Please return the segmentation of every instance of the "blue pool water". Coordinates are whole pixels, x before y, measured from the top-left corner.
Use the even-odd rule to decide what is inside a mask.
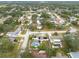
[[[32,46],[37,47],[41,44],[40,43],[36,41],[34,41],[33,43],[32,41]]]

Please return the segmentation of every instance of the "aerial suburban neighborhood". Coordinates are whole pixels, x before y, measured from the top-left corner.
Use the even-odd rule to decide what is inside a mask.
[[[79,2],[74,1],[67,2],[69,1],[0,1],[0,58],[79,58],[79,6]]]

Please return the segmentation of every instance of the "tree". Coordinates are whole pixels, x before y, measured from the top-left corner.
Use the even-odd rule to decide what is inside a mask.
[[[46,18],[50,18],[50,15],[45,12],[42,12],[41,16],[39,17],[42,17],[46,19]]]
[[[45,26],[47,26],[48,29],[52,29],[55,28],[55,24],[53,23],[47,22],[46,21]]]
[[[65,28],[65,26],[64,25],[60,25],[60,24],[56,26],[56,30],[57,29],[61,30]]]
[[[32,57],[31,52],[30,54],[28,49],[25,49],[27,50],[23,53],[21,55],[22,58],[32,58],[33,56]]]
[[[45,43],[41,43],[41,44],[42,45],[38,46],[39,50],[46,50],[46,48],[47,48]]]
[[[16,25],[19,25],[19,23],[17,19],[15,17],[14,19],[12,18],[9,19],[4,21],[4,24],[0,24],[0,32],[7,32],[11,30],[15,29]]]
[[[37,14],[33,14],[32,17],[33,22],[35,19],[35,22],[37,18]]]
[[[51,48],[47,48],[46,51],[49,57],[56,56],[56,51],[57,49],[52,48],[54,49]]]
[[[9,38],[3,38],[3,36],[0,40],[0,43],[2,43],[0,46],[0,52],[10,52],[14,50],[15,46],[15,44],[14,44],[7,39]]]
[[[67,34],[64,36],[64,40],[67,46],[66,48],[70,51],[75,51],[79,50],[79,37],[75,35],[71,34]]]
[[[47,41],[43,41],[40,45],[39,47],[38,45],[38,49],[41,50],[46,50],[49,46],[49,42]]]

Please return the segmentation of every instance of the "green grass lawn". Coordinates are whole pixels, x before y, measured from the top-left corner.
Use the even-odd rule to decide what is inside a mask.
[[[4,52],[5,53],[1,52],[3,53],[0,52],[0,58],[14,58],[18,57],[18,52],[20,51],[17,50],[12,51],[14,52],[6,52],[8,53]]]

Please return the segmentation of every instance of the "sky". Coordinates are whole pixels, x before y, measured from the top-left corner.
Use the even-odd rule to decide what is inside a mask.
[[[79,0],[0,0],[1,1],[79,1]]]

